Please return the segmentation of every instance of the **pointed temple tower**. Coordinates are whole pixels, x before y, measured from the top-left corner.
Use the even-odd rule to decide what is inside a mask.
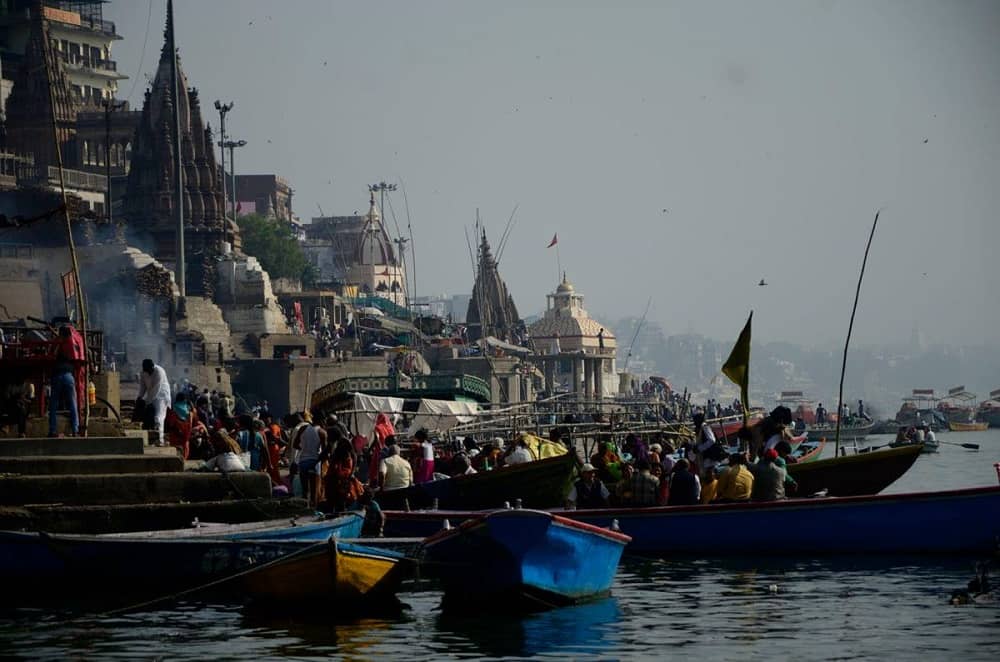
[[[505,283],[499,275],[497,263],[492,253],[484,230],[481,240],[476,280],[466,316],[469,340],[474,341],[487,336],[493,336],[508,342],[515,340],[514,335],[521,324],[521,319]]]
[[[158,259],[167,263],[176,260],[176,239],[175,148],[173,110],[175,100],[171,83],[171,55],[167,35],[171,29],[169,14],[165,40],[155,78],[146,93],[140,122],[133,140],[132,158],[125,197],[124,215],[133,236],[147,236],[153,240],[152,253]],[[177,71],[179,94],[181,153],[184,187],[183,195],[187,282],[188,294],[212,296],[214,287],[216,258],[240,247],[239,231],[235,223],[225,218],[220,183],[220,172],[215,160],[211,130],[203,123],[197,89],[189,88],[178,57]]]
[[[71,95],[63,63],[60,58],[54,56],[49,47],[49,36],[39,7],[32,11],[30,36],[22,61],[16,72],[12,89],[6,105],[6,133],[5,150],[15,153],[33,155],[37,166],[57,165],[58,161],[52,135],[52,109],[46,73],[46,63],[51,74],[53,87],[51,100],[54,100],[57,135],[65,159],[70,153],[69,144],[74,138],[78,109]]]

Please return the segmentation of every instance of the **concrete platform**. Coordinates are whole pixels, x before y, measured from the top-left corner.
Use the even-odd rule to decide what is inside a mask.
[[[312,514],[304,500],[295,498],[269,498],[234,501],[214,501],[198,503],[162,503],[98,506],[56,506],[0,507],[0,530],[36,530],[57,533],[95,534],[185,528],[196,518],[204,522],[240,523]]]
[[[73,437],[51,438],[44,437],[30,438],[8,438],[0,439],[0,457],[64,456],[85,455],[142,455],[144,446],[142,438],[130,437]]]
[[[0,457],[0,474],[29,475],[74,475],[155,473],[180,472],[184,471],[184,462],[180,456],[175,453],[169,454],[119,455],[55,456],[35,456],[10,458]]]
[[[0,505],[59,504],[68,506],[200,502],[232,499],[271,498],[271,484],[268,476],[260,472],[242,472],[229,474],[184,472],[180,473],[150,473],[118,475],[112,474],[47,476],[15,476],[0,480]]]

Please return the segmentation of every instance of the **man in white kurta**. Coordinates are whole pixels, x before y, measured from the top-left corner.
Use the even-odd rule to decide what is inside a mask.
[[[171,402],[170,384],[165,371],[161,366],[157,365],[150,359],[145,359],[142,364],[142,371],[140,375],[140,388],[138,397],[144,400],[147,407],[152,407],[155,429],[159,436],[157,443],[162,446],[165,441],[163,434],[165,417]]]

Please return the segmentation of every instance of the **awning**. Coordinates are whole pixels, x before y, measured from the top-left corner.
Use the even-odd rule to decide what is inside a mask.
[[[400,398],[381,396],[374,396],[355,392],[353,401],[354,419],[350,426],[356,434],[360,434],[371,440],[374,427],[374,423],[378,413],[384,413],[389,414],[394,426],[398,419],[398,414],[403,411],[404,400]]]
[[[474,402],[421,399],[417,412],[410,426],[410,431],[415,431],[421,428],[425,428],[430,431],[444,432],[461,423],[471,422],[479,412],[479,404]]]
[[[487,336],[485,339],[486,343],[491,347],[501,349],[508,353],[526,356],[534,353],[531,350],[525,347],[511,344],[492,336]]]

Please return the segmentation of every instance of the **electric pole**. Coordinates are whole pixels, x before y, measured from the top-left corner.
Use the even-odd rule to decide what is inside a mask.
[[[113,98],[103,100],[105,127],[105,165],[106,183],[105,206],[105,214],[109,224],[113,222],[111,180],[111,142],[110,138],[111,128],[111,119],[112,113],[125,108],[126,102],[116,102]]]
[[[230,153],[230,163],[233,204],[233,219],[235,223],[237,211],[236,208],[237,201],[236,197],[237,193],[236,186],[236,179],[234,153],[235,148],[239,148],[243,147],[247,144],[247,140],[240,140],[236,141],[225,141],[222,146],[229,149]]]
[[[220,100],[216,100],[214,104],[220,115],[220,139],[219,143],[220,147],[221,165],[221,177],[223,200],[223,215],[224,219],[228,218],[227,211],[226,181],[225,158],[225,144],[226,140],[225,119],[227,113],[232,110],[234,103],[223,104]]]

